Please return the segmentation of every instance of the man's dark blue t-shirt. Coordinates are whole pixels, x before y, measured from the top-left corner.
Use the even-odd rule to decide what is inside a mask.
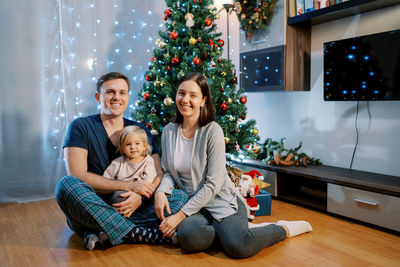
[[[120,154],[112,143],[103,125],[99,114],[95,115],[75,119],[70,125],[67,134],[63,147],[79,147],[88,150],[88,157],[87,161],[88,167],[88,171],[102,176],[105,170],[111,162],[111,161],[120,156]],[[133,121],[124,118],[124,127],[130,125],[138,126],[145,130],[148,136],[149,142],[152,147],[152,154],[158,153],[158,151],[155,140],[150,132],[143,124]]]

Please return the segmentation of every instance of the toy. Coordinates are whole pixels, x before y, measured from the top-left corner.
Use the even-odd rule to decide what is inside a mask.
[[[239,179],[238,187],[239,191],[245,199],[247,204],[249,207],[250,211],[249,220],[253,220],[255,215],[255,211],[257,211],[260,207],[257,200],[256,195],[258,195],[260,189],[258,184],[253,183],[253,179],[262,180],[265,178],[261,175],[261,173],[256,170],[253,170],[242,174],[240,181]]]

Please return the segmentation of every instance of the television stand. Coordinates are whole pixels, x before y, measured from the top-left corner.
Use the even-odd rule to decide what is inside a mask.
[[[261,161],[253,160],[247,160],[240,162],[233,161],[232,165],[245,171],[256,169],[265,177],[264,181],[272,185],[263,190],[267,190],[274,198],[332,214],[338,215],[399,232],[400,232],[400,177],[362,171],[322,165],[316,166],[300,167],[290,166],[292,167],[273,166],[265,165]]]

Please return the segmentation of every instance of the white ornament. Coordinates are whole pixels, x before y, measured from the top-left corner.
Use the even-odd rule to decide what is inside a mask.
[[[189,13],[188,12],[185,16],[186,23],[186,27],[190,28],[194,26],[195,23],[193,14]]]

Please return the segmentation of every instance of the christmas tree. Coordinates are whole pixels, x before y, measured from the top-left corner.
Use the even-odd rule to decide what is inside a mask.
[[[174,100],[176,92],[176,84],[185,73],[195,72],[204,74],[207,78],[211,89],[216,112],[217,122],[222,128],[224,132],[227,153],[236,154],[241,151],[253,157],[259,152],[260,147],[257,143],[259,138],[255,120],[249,120],[245,121],[247,112],[245,92],[243,88],[237,88],[237,78],[234,66],[230,60],[221,58],[224,42],[220,37],[221,33],[216,32],[217,28],[215,21],[219,15],[211,0],[166,0],[167,8],[164,13],[165,31],[159,31],[160,38],[156,38],[156,44],[148,71],[145,74],[145,83],[139,95],[139,99],[136,103],[138,109],[132,114],[132,118],[143,123],[151,130],[159,146],[163,127],[170,121],[175,112]]]

